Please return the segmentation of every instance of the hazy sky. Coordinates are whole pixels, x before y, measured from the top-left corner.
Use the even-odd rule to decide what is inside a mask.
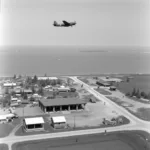
[[[109,46],[113,45],[118,46],[150,46],[150,7],[149,0],[2,0],[1,7],[1,25],[0,44],[3,45],[90,45]],[[77,25],[73,27],[65,28],[58,28],[53,26],[53,21],[55,20],[59,22],[63,20],[72,21],[76,21]]]

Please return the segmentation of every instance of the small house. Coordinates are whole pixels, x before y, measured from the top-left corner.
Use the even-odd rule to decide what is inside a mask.
[[[112,91],[116,91],[116,87],[115,86],[111,86],[110,89]]]
[[[53,128],[58,129],[62,129],[66,127],[66,120],[64,116],[56,116],[51,118]]]
[[[35,118],[24,118],[23,122],[24,128],[26,132],[35,131],[39,131],[44,130],[44,122],[45,124],[43,117],[37,117]]]

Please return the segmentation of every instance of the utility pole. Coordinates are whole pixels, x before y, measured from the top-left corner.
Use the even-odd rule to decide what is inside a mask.
[[[145,150],[147,150],[147,145],[148,139],[146,137],[145,142]]]
[[[74,117],[74,130],[75,128],[75,115]]]

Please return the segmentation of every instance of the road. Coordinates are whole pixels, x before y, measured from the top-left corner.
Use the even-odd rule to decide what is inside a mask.
[[[17,142],[21,142],[37,140],[44,139],[52,138],[65,137],[78,135],[82,135],[100,133],[104,133],[106,129],[108,133],[109,132],[119,131],[132,130],[142,130],[147,132],[150,133],[150,127],[149,129],[150,123],[150,122],[144,121],[136,117],[128,112],[127,110],[113,102],[107,98],[103,95],[99,93],[92,88],[88,85],[78,79],[76,78],[78,77],[69,77],[72,79],[76,82],[82,85],[83,83],[84,88],[87,90],[96,97],[106,103],[106,105],[110,105],[110,106],[115,108],[116,111],[123,115],[130,120],[130,124],[114,127],[100,128],[96,129],[92,129],[76,131],[69,131],[65,132],[51,133],[34,135],[22,136],[18,136],[12,135],[4,138],[0,138],[0,144],[3,143],[8,144],[9,148],[9,150],[11,150],[12,143],[13,144]]]

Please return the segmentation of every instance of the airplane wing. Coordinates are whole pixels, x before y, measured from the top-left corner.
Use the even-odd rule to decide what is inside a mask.
[[[71,24],[66,21],[61,21],[65,24],[63,25],[69,25]]]

